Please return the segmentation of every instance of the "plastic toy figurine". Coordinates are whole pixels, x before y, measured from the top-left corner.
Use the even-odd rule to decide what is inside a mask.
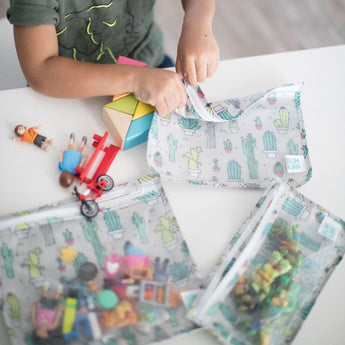
[[[108,170],[119,150],[119,147],[112,145],[105,147],[105,143],[108,136],[108,132],[105,132],[103,137],[95,134],[93,137],[94,140],[92,145],[95,147],[95,150],[85,167],[79,165],[74,169],[77,173],[75,176],[79,179],[81,184],[85,182],[87,185],[87,189],[85,193],[81,194],[75,186],[74,193],[82,203],[81,208],[81,212],[85,217],[90,218],[94,217],[98,214],[99,210],[98,204],[94,200],[103,195],[103,191],[108,191],[112,189],[114,185],[112,178],[106,174]],[[90,171],[101,151],[105,152],[104,153],[103,157],[92,177],[87,177]]]
[[[31,127],[28,129],[22,125],[20,124],[15,127],[14,132],[15,133],[17,137],[12,137],[13,142],[14,141],[18,140],[22,141],[26,141],[39,147],[45,151],[47,151],[49,146],[53,143],[52,139],[48,139],[44,136],[40,134],[36,131],[41,128],[41,125],[35,127]]]
[[[62,286],[58,286],[56,295],[52,298],[48,298],[49,284],[48,282],[45,282],[44,286],[40,300],[33,305],[32,313],[31,317],[33,326],[35,330],[35,335],[40,338],[49,338],[49,331],[55,330],[58,326],[63,314],[64,306],[60,304],[61,295],[62,291]]]
[[[77,173],[75,169],[78,165],[83,166],[86,157],[82,155],[83,150],[87,142],[86,136],[83,136],[80,144],[76,151],[74,148],[75,134],[71,132],[70,136],[69,143],[67,150],[60,150],[59,168],[62,172],[59,179],[61,186],[65,187],[69,187],[74,181],[74,177]]]

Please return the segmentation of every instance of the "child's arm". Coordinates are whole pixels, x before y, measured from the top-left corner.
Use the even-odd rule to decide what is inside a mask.
[[[175,72],[154,68],[147,68],[127,65],[97,64],[86,63],[68,58],[58,56],[58,45],[55,27],[51,25],[42,25],[33,27],[23,26],[14,26],[14,34],[18,56],[23,72],[30,86],[39,92],[53,97],[64,98],[77,98],[106,95],[112,95],[130,91],[140,100],[155,106],[159,114],[164,115],[176,108],[184,105],[187,99],[186,92],[180,77]]]
[[[215,9],[215,0],[182,0],[182,4],[185,12],[180,40],[178,46],[176,66],[176,70],[181,77],[185,76],[190,84],[194,86],[197,82],[201,82],[213,75],[217,68],[219,63],[219,48],[212,31],[212,25]]]

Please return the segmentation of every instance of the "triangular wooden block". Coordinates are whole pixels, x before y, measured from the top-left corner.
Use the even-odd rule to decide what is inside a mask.
[[[129,114],[133,115],[136,109],[138,101],[133,94],[130,94],[130,95],[123,97],[119,99],[114,102],[110,103],[105,106],[107,108],[113,109],[120,112]]]
[[[125,93],[118,94],[113,96],[112,101],[113,102],[119,99],[129,95],[132,93],[128,92],[123,92]]]
[[[123,149],[124,144],[126,136],[132,121],[133,116],[125,113],[120,112],[106,106],[103,108],[102,119],[105,124],[107,129],[113,138],[116,145]]]
[[[144,103],[140,101],[139,100],[135,111],[135,112],[133,116],[133,120],[135,120],[141,117],[151,113],[154,112],[155,108],[152,105]]]

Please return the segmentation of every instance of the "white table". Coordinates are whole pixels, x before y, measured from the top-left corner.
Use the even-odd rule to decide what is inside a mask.
[[[343,152],[345,148],[345,45],[333,47],[222,61],[216,75],[203,84],[207,97],[211,100],[242,96],[290,82],[304,82],[305,86],[301,98],[314,177],[300,191],[340,217],[345,218],[345,157]],[[0,142],[2,161],[0,172],[0,182],[2,197],[0,204],[0,214],[31,208],[50,202],[70,197],[70,190],[63,189],[58,183],[59,172],[57,165],[60,150],[66,147],[70,132],[74,131],[78,142],[84,134],[90,138],[95,133],[102,134],[106,129],[100,118],[103,105],[111,100],[107,97],[73,100],[61,100],[43,96],[28,88],[0,92],[1,121],[0,126]],[[231,237],[249,214],[264,191],[234,189],[222,190],[186,185],[177,185],[163,181],[169,199],[192,254],[203,275],[207,274]],[[293,345],[304,345],[345,344],[345,263],[341,262],[321,294],[314,308],[295,339]],[[120,152],[109,171],[116,183],[138,178],[149,172],[145,157],[146,143],[127,151]],[[48,153],[29,144],[10,141],[14,126],[20,123],[30,126],[42,124],[41,133],[55,139],[54,145]],[[164,344],[219,344],[203,331],[166,340]],[[9,344],[3,326],[0,330],[0,344],[5,345]]]

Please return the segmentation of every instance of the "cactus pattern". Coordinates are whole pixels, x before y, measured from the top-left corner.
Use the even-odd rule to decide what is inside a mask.
[[[233,160],[228,162],[227,170],[229,179],[232,180],[241,180],[241,168],[240,164],[236,161]]]
[[[184,261],[182,262],[176,263],[176,262],[171,266],[169,274],[172,276],[172,282],[176,282],[184,279],[189,277],[190,273],[188,268],[185,262]]]
[[[73,244],[74,240],[72,232],[67,229],[66,229],[63,234],[65,241],[68,245],[69,245]]]
[[[41,271],[44,270],[44,266],[40,266],[40,263],[39,256],[42,252],[41,248],[38,247],[28,253],[29,259],[24,260],[24,262],[20,265],[23,267],[28,267],[30,276],[33,279],[37,279],[41,277]]]
[[[146,226],[144,217],[140,217],[138,213],[136,212],[134,212],[131,219],[132,219],[133,224],[135,224],[137,228],[142,245],[143,244],[145,244],[149,242],[148,238],[146,234]]]
[[[302,145],[302,149],[304,158],[306,158],[308,154],[308,147],[306,145]]]
[[[274,121],[274,125],[278,128],[288,128],[289,122],[289,114],[288,110],[284,107],[281,107],[279,112],[280,118],[281,119],[275,119]]]
[[[158,126],[157,122],[158,120],[158,116],[159,115],[155,114],[154,115],[151,122],[150,130],[150,134],[151,134],[153,138],[157,139],[158,137]]]
[[[229,121],[229,126],[230,130],[238,130],[238,121],[236,120],[231,120],[233,121]]]
[[[172,232],[170,228],[170,218],[168,214],[164,215],[166,216],[160,217],[161,224],[158,225],[154,231],[161,231],[162,233],[162,239],[165,244],[173,241],[174,240]]]
[[[295,216],[296,217],[300,214],[303,209],[303,205],[299,203],[293,199],[287,197],[284,203],[282,208],[287,212],[290,214]]]
[[[121,236],[123,229],[120,219],[120,218],[116,210],[109,210],[107,209],[103,211],[104,220],[110,234],[114,236],[114,233],[116,238],[119,233],[118,237],[122,237]]]
[[[13,250],[8,248],[7,243],[3,242],[1,248],[1,255],[3,258],[5,266],[5,270],[7,278],[12,279],[10,278],[14,278],[14,273],[12,265],[13,263]]]
[[[188,152],[185,154],[188,159],[189,157],[188,166],[191,171],[192,170],[198,170],[200,163],[198,162],[199,154],[202,150],[201,147],[196,147],[198,148],[191,148],[189,154]]]
[[[21,314],[21,309],[19,301],[17,297],[12,293],[8,293],[8,294],[6,297],[7,302],[9,306],[8,311],[8,316],[13,320],[20,320]]]
[[[171,326],[172,327],[176,327],[180,325],[177,315],[177,309],[171,308],[167,308],[166,310],[168,311],[169,315],[169,322]]]
[[[232,148],[232,144],[230,140],[229,139],[228,137],[227,139],[223,141],[224,149],[228,152],[230,152]]]
[[[131,332],[131,327],[123,327],[120,329],[122,337],[125,339],[128,345],[137,345],[137,340],[135,334]]]
[[[39,225],[39,228],[44,238],[45,244],[47,247],[50,246],[54,245],[56,241],[54,236],[53,229],[50,223],[46,223],[48,224]]]
[[[186,242],[187,241],[183,241],[181,244],[181,250],[185,257],[188,257],[190,254],[188,246]]]
[[[106,255],[106,251],[105,247],[101,245],[99,238],[97,234],[98,228],[98,224],[93,220],[89,220],[91,221],[88,221],[82,226],[84,235],[87,241],[91,243],[93,247],[94,251],[99,267],[102,268],[104,267],[105,259]]]
[[[257,170],[258,166],[258,162],[255,159],[254,148],[256,145],[256,141],[252,136],[250,132],[246,137],[247,138],[242,140],[242,149],[244,153],[247,157],[247,161],[249,173],[249,177],[252,179],[257,179],[259,178]]]
[[[183,129],[196,130],[200,128],[201,127],[199,124],[197,119],[189,118],[182,118],[178,120],[178,122],[179,126]]]
[[[297,108],[300,106],[301,102],[300,100],[301,92],[296,92],[295,95],[295,103]]]
[[[265,151],[277,151],[276,138],[276,137],[274,133],[270,131],[266,131],[263,136],[263,140],[264,146]]]
[[[216,147],[216,140],[215,127],[215,123],[213,122],[207,122],[207,127],[204,132],[205,132],[206,137],[207,141],[207,147],[211,149],[217,148]]]
[[[167,139],[169,146],[169,161],[174,162],[175,162],[175,153],[177,149],[177,140],[175,140],[173,135],[171,132],[167,138]]]
[[[289,151],[290,155],[297,155],[298,153],[298,144],[294,144],[293,140],[291,139],[290,139],[287,144],[287,148]]]

